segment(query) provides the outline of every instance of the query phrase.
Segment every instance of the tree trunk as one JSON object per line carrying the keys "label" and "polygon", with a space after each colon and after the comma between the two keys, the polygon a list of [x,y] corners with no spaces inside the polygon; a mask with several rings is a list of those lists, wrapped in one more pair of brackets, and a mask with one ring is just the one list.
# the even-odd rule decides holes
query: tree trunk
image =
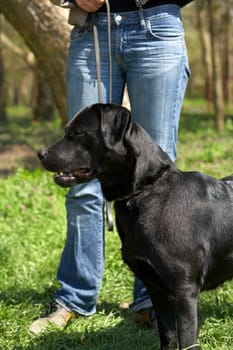
{"label": "tree trunk", "polygon": [[51,94],[49,90],[48,86],[45,81],[43,72],[39,69],[35,67],[34,71],[35,87],[36,87],[35,92],[34,106],[33,111],[34,111],[33,116],[33,120],[36,121],[41,121],[52,120],[54,116],[54,112],[55,110],[53,100],[51,97]]}
{"label": "tree trunk", "polygon": [[232,101],[233,89],[233,83],[232,85],[233,76],[232,78],[233,72],[233,67],[232,69],[233,64],[231,52],[231,41],[233,30],[232,19],[232,15],[231,11],[233,3],[232,0],[225,0],[224,9],[223,19],[224,33],[224,52],[223,73],[224,93],[224,97],[226,104],[228,104]]}
{"label": "tree trunk", "polygon": [[0,122],[1,124],[5,124],[7,122],[6,107],[5,98],[6,96],[4,86],[4,66],[2,56],[1,47],[0,49]]}
{"label": "tree trunk", "polygon": [[[5,98],[6,98],[4,82],[4,64],[2,54],[2,50],[1,37],[0,38],[0,123],[5,123],[7,122],[6,107],[6,102]],[[2,37],[3,21],[3,15],[2,17],[0,13],[0,37],[1,35]]]}
{"label": "tree trunk", "polygon": [[213,88],[214,104],[216,123],[217,132],[220,133],[224,130],[224,97],[223,91],[222,68],[222,64],[219,44],[218,36],[218,32],[219,32],[217,27],[218,19],[219,14],[215,5],[215,0],[208,0],[209,19],[211,39],[212,52],[213,72]]}
{"label": "tree trunk", "polygon": [[8,0],[6,1],[0,1],[0,11],[11,24],[20,34],[24,39],[26,43],[35,55],[38,65],[43,72],[53,95],[54,99],[62,118],[64,124],[67,120],[66,101],[65,72],[66,59],[68,47],[70,27],[66,22],[65,15],[62,15],[61,11],[48,0],[33,0],[29,1],[21,0]]}
{"label": "tree trunk", "polygon": [[208,102],[209,106],[213,99],[212,96],[213,90],[212,92],[213,74],[212,60],[211,51],[211,43],[208,24],[207,21],[207,14],[205,1],[204,3],[203,0],[196,0],[195,4],[196,8],[200,38],[202,49],[203,62],[205,69],[205,97]]}
{"label": "tree trunk", "polygon": [[[9,37],[2,33],[1,37],[1,41],[2,45],[6,47],[12,51],[16,55],[20,57],[24,60],[28,67],[31,71],[34,77],[34,90],[31,95],[33,96],[32,100],[33,110],[34,112],[33,119],[38,121],[41,120],[52,120],[54,115],[55,107],[53,99],[51,95],[51,91],[48,86],[43,73],[41,69],[39,69],[36,61],[35,57],[31,51],[27,52],[20,47],[13,43]],[[14,99],[14,105],[18,105],[18,89],[14,87],[14,97],[17,99]]]}

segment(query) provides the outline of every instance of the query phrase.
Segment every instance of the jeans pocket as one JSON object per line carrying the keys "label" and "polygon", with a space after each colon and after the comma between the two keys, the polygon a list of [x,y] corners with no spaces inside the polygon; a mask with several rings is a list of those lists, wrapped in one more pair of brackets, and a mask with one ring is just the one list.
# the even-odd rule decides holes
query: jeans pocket
{"label": "jeans pocket", "polygon": [[163,16],[155,16],[146,20],[146,26],[148,35],[158,40],[171,41],[182,40],[184,37],[184,31],[182,22],[180,18],[169,15],[165,15]]}

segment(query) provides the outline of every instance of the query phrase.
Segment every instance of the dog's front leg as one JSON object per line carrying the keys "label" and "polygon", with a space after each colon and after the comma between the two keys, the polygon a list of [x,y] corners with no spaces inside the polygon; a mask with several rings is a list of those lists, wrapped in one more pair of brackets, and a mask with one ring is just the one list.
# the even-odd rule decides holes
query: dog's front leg
{"label": "dog's front leg", "polygon": [[197,342],[198,327],[197,296],[195,292],[191,289],[187,290],[183,289],[181,294],[176,299],[176,303],[177,327],[179,346],[180,350],[187,348],[191,350],[195,350],[199,349]]}
{"label": "dog's front leg", "polygon": [[160,347],[161,350],[174,350],[178,347],[176,327],[176,320],[175,313],[174,300],[173,300],[163,292],[157,292],[155,293],[153,289],[149,291],[149,287],[148,289],[149,293],[155,309],[157,320],[161,346]]}

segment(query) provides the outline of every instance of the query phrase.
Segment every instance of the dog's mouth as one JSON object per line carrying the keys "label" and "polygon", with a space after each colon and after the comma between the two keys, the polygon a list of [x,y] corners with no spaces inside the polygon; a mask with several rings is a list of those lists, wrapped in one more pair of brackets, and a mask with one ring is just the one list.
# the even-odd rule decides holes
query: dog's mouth
{"label": "dog's mouth", "polygon": [[58,185],[62,187],[71,187],[79,183],[87,182],[88,181],[94,176],[91,175],[93,175],[92,171],[88,168],[84,167],[85,168],[80,168],[72,172],[59,172],[54,175],[54,182]]}

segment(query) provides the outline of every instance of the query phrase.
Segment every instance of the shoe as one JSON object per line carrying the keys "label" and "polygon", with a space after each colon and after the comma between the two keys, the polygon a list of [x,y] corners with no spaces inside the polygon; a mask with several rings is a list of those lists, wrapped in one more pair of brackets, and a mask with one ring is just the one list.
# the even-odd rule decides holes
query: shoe
{"label": "shoe", "polygon": [[[134,311],[132,309],[131,313],[131,317],[133,321],[142,327],[145,327],[155,329],[157,330],[157,323],[155,311],[153,306],[150,307],[141,309],[142,310]],[[119,306],[120,310],[124,311],[129,310],[130,312],[130,303],[128,302],[123,302],[119,304]]]}
{"label": "shoe", "polygon": [[44,331],[45,331],[48,326],[52,325],[61,329],[65,329],[65,328],[70,320],[75,317],[74,313],[72,313],[68,311],[61,305],[54,301],[50,306],[49,309],[44,316],[35,320],[31,325],[29,328],[29,332],[34,333],[32,334],[38,335]]}
{"label": "shoe", "polygon": [[149,328],[157,329],[157,324],[156,315],[153,307],[149,307],[149,308],[142,309],[138,311],[132,313],[132,318],[134,321],[136,323],[141,326]]}

